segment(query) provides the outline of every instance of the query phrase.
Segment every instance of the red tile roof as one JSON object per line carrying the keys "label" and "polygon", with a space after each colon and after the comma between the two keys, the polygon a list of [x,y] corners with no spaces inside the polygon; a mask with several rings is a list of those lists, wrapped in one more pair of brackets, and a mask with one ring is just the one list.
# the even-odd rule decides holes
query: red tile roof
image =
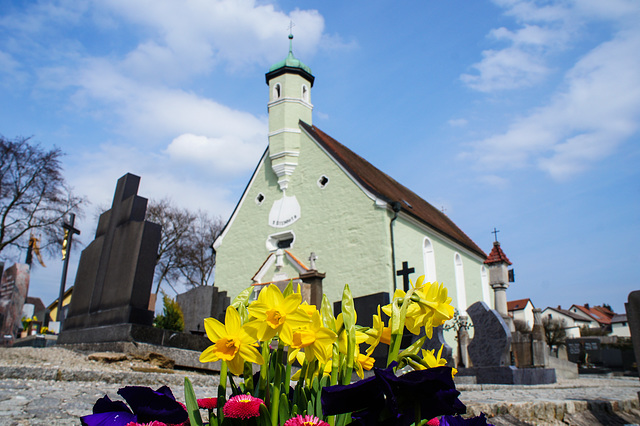
{"label": "red tile roof", "polygon": [[529,297],[524,299],[521,299],[513,301],[508,301],[507,304],[508,311],[520,310],[525,308],[525,307],[530,301]]}
{"label": "red tile roof", "polygon": [[607,325],[611,324],[611,318],[606,315],[602,312],[597,309],[589,307],[578,305],[571,306],[578,309],[582,312],[589,316],[602,325]]}
{"label": "red tile roof", "polygon": [[500,243],[496,241],[489,255],[486,259],[484,263],[486,264],[490,264],[504,262],[508,265],[512,264],[507,257],[500,247]]}
{"label": "red tile roof", "polygon": [[486,254],[461,230],[444,214],[416,194],[381,171],[346,147],[317,128],[300,121],[300,126],[319,144],[362,186],[377,197],[390,204],[396,203],[400,210],[431,228],[445,235],[482,258],[486,258]]}

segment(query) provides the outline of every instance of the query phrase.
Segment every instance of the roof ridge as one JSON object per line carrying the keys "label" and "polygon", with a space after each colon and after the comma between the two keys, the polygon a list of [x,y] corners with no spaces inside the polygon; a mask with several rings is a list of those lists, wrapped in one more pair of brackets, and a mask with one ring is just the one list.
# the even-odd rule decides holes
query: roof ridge
{"label": "roof ridge", "polygon": [[319,144],[361,185],[376,196],[389,203],[399,202],[402,211],[458,243],[462,246],[484,259],[488,256],[483,250],[447,216],[410,189],[376,167],[368,161],[315,126],[309,125],[300,119],[299,125]]}

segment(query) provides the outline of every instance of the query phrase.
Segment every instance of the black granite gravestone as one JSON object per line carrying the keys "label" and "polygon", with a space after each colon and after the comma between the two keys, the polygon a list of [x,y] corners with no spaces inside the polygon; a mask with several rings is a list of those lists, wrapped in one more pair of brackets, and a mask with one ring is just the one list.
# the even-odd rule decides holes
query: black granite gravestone
{"label": "black granite gravestone", "polygon": [[[635,359],[639,362],[636,363],[639,375],[640,373],[640,290],[632,291],[628,296],[628,302],[624,304],[627,315],[628,326],[630,331],[632,343],[635,355]],[[640,397],[640,391],[639,393],[639,399]]]}
{"label": "black granite gravestone", "polygon": [[151,325],[153,320],[153,312],[148,309],[150,295],[161,232],[161,226],[144,220],[146,211],[147,200],[137,195],[140,178],[131,174],[127,174],[118,180],[111,209],[100,216],[94,240],[82,252],[77,272],[70,308],[64,324],[64,331],[98,326],[129,323]]}
{"label": "black granite gravestone", "polygon": [[473,304],[466,309],[472,321],[474,328],[474,337],[468,347],[468,352],[472,367],[461,369],[458,373],[462,376],[468,375],[475,376],[477,384],[542,384],[555,383],[556,379],[555,370],[548,368],[517,368],[510,365],[510,358],[511,332],[501,315],[497,311],[490,309],[484,302],[480,301]]}

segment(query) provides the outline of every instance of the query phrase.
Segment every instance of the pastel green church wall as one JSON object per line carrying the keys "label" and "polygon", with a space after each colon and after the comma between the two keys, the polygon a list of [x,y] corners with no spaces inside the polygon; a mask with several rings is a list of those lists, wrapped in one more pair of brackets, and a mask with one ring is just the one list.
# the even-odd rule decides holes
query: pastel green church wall
{"label": "pastel green church wall", "polygon": [[[295,242],[289,251],[307,266],[311,251],[318,256],[317,269],[327,275],[323,283],[324,291],[332,302],[340,299],[345,282],[349,284],[353,294],[359,296],[379,292],[390,292],[392,288],[391,261],[387,210],[376,207],[374,203],[306,134],[301,133],[299,165],[290,178],[287,196],[296,196],[301,208],[300,219],[286,228],[274,228],[268,225],[269,211],[274,201],[282,197],[268,157],[260,167],[234,219],[217,252],[216,286],[222,290],[226,290],[232,298],[251,283],[251,278],[258,270],[269,254],[265,243],[269,235],[289,230],[295,232]],[[317,182],[323,174],[330,180],[324,188],[320,188]],[[288,265],[284,270],[290,277],[296,277],[300,274]],[[265,195],[262,205],[257,205],[254,200],[260,192]],[[273,274],[271,269],[262,281],[270,281]]]}

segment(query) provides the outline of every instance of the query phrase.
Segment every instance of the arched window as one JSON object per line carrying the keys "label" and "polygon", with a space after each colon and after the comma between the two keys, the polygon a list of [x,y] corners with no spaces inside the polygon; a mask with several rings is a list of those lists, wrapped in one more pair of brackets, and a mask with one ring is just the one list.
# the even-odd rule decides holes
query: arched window
{"label": "arched window", "polygon": [[487,268],[483,265],[481,268],[481,282],[483,298],[483,301],[490,307],[492,306],[490,292],[489,287],[489,283],[488,272]]}
{"label": "arched window", "polygon": [[462,259],[459,253],[455,253],[454,256],[455,278],[456,284],[456,294],[458,309],[460,315],[466,315],[466,310],[467,306],[465,286],[464,270],[463,265]]}
{"label": "arched window", "polygon": [[281,97],[281,87],[280,83],[278,83],[274,85],[273,97],[275,101]]}
{"label": "arched window", "polygon": [[301,92],[302,98],[303,100],[307,102],[309,101],[309,93],[308,89],[306,85],[302,85],[302,90],[301,88],[302,94]]}
{"label": "arched window", "polygon": [[425,280],[428,282],[434,282],[437,280],[436,275],[436,268],[434,251],[432,242],[429,238],[425,237],[423,244],[423,252],[424,270]]}

